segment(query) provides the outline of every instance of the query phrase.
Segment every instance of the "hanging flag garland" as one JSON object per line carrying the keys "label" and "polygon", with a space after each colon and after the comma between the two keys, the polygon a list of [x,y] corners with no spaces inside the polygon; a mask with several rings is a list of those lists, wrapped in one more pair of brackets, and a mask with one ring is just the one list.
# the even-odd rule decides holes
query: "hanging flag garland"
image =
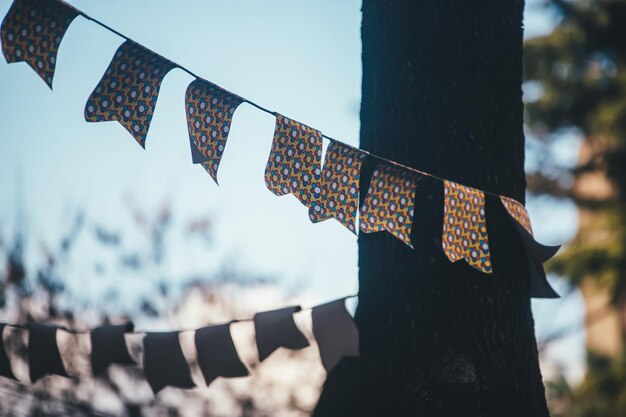
{"label": "hanging flag garland", "polygon": [[[179,339],[182,330],[166,332],[136,332],[132,322],[114,325],[103,325],[89,331],[76,331],[53,325],[33,323],[26,326],[0,323],[0,339],[6,326],[28,331],[28,361],[30,381],[34,383],[47,375],[68,376],[57,342],[57,330],[75,334],[88,334],[91,342],[90,362],[93,376],[101,375],[111,364],[126,365],[137,365],[128,349],[125,338],[126,334],[143,334],[143,368],[146,379],[155,395],[167,386],[188,389],[196,387],[188,361],[182,350]],[[252,319],[238,320],[223,324],[208,326],[194,330],[183,330],[195,332],[194,339],[198,365],[207,386],[218,378],[235,378],[249,375],[249,369],[240,358],[231,335],[231,323],[253,321],[259,362],[263,362],[278,348],[298,350],[309,346],[309,341],[297,327],[293,315],[303,310],[300,306],[288,306],[280,309],[256,313]],[[346,297],[311,308],[313,332],[324,368],[329,371],[345,356],[359,356],[359,341],[357,328],[345,305],[345,299],[351,297]],[[2,341],[0,345],[0,376],[17,380],[12,371],[10,360]]]}
{"label": "hanging flag garland", "polygon": [[[417,182],[420,177],[427,177],[444,182],[444,216],[442,238],[442,250],[452,263],[462,259],[472,267],[486,274],[493,273],[486,223],[484,203],[486,193],[498,197],[511,218],[524,244],[531,274],[531,295],[537,297],[558,297],[547,281],[542,264],[556,253],[558,247],[543,246],[534,240],[527,211],[522,204],[513,199],[462,185],[349,146],[325,136],[319,131],[293,120],[225,90],[138,44],[111,28],[59,0],[15,0],[1,27],[2,49],[8,62],[25,61],[51,86],[57,50],[66,29],[77,14],[126,39],[117,51],[104,75],[88,99],[85,109],[86,121],[116,120],[126,128],[140,145],[144,147],[162,79],[175,66],[196,78],[187,89],[185,103],[193,162],[201,164],[216,182],[219,165],[226,145],[233,113],[243,101],[276,117],[276,126],[265,173],[265,181],[269,190],[280,196],[291,193],[308,208],[311,221],[315,223],[333,217],[354,233],[361,166],[366,156],[381,161],[372,176],[369,189],[360,209],[360,230],[364,233],[387,231],[412,249],[411,236]],[[323,167],[321,161],[324,137],[331,140]]]}

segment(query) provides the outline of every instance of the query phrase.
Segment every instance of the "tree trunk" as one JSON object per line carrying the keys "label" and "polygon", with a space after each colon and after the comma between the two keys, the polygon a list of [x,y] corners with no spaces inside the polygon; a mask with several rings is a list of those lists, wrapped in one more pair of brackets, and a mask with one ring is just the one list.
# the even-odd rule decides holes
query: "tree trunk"
{"label": "tree trunk", "polygon": [[[418,180],[412,236],[415,249],[411,249],[387,233],[359,234],[359,303],[356,318],[360,331],[360,359],[344,359],[328,378],[314,415],[319,417],[336,416],[487,416],[548,416],[538,359],[529,294],[529,275],[524,252],[511,222],[495,197],[486,197],[487,223],[494,273],[488,276],[470,268],[465,262],[449,263],[442,250],[443,183],[430,178]],[[523,0],[364,0],[362,11],[363,72],[361,118],[361,147],[373,153],[460,183],[523,200],[525,191],[523,113],[521,96]],[[361,199],[365,195],[376,161],[367,161],[362,170]]]}

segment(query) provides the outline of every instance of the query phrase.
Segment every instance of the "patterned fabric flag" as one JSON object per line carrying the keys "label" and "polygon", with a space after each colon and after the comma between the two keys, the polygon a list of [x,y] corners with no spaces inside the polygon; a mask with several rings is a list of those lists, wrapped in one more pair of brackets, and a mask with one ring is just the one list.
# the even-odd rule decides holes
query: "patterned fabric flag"
{"label": "patterned fabric flag", "polygon": [[416,175],[410,171],[386,162],[381,162],[374,171],[366,197],[360,210],[360,228],[362,232],[367,233],[386,231],[390,233],[412,248],[410,234],[413,220],[416,183]]}
{"label": "patterned fabric flag", "polygon": [[334,218],[354,233],[356,233],[355,223],[359,196],[360,169],[366,155],[362,150],[334,141],[331,141],[326,153],[323,169],[321,184],[322,191],[320,201],[314,201],[309,211],[309,215],[312,222],[316,223],[330,218]]}
{"label": "patterned fabric flag", "polygon": [[97,375],[103,373],[112,363],[127,365],[136,364],[130,355],[125,339],[125,333],[133,331],[135,325],[131,322],[118,325],[103,325],[91,331],[90,336],[92,349],[90,357],[93,375]]}
{"label": "patterned fabric flag", "polygon": [[225,90],[216,85],[204,80],[196,79],[187,87],[186,96],[187,121],[190,140],[205,158],[194,158],[194,163],[201,163],[217,184],[217,172],[226,144],[233,115],[238,106],[245,100]]}
{"label": "patterned fabric flag", "polygon": [[1,25],[0,33],[3,53],[8,63],[19,62],[26,62],[45,82],[51,89],[56,64],[57,52],[63,37],[70,24],[78,14],[76,10],[62,3],[52,0],[15,0]]}
{"label": "patterned fabric flag", "polygon": [[259,359],[262,362],[276,350],[281,347],[294,350],[302,349],[309,346],[309,342],[296,325],[294,319],[293,314],[301,310],[301,306],[291,306],[275,310],[257,313],[254,317],[255,332]]}
{"label": "patterned fabric flag", "polygon": [[488,274],[493,272],[490,256],[485,216],[484,195],[482,191],[445,180],[444,187],[444,216],[442,240],[442,246],[445,254],[452,263],[464,258],[469,265],[478,270]]}
{"label": "patterned fabric flag", "polygon": [[528,259],[530,278],[530,296],[536,298],[558,298],[559,296],[548,281],[542,264],[554,256],[561,246],[548,246],[540,244],[534,239],[530,219],[527,211],[521,203],[509,197],[500,196],[500,200],[513,221],[514,226],[524,245]]}
{"label": "patterned fabric flag", "polygon": [[59,350],[56,339],[57,326],[34,323],[28,326],[29,331],[28,342],[28,359],[30,379],[32,383],[49,374],[53,374],[68,377]]}
{"label": "patterned fabric flag", "polygon": [[10,360],[7,354],[5,349],[3,335],[4,329],[6,325],[5,323],[0,323],[0,376],[16,380],[16,378],[12,371]]}
{"label": "patterned fabric flag", "polygon": [[506,210],[512,218],[518,222],[530,235],[533,235],[531,224],[530,220],[529,215],[525,207],[519,202],[511,198],[503,196],[499,196],[501,201]]}
{"label": "patterned fabric flag", "polygon": [[195,342],[198,358],[198,363],[207,385],[219,377],[241,377],[249,375],[248,369],[240,360],[230,333],[230,323],[221,325],[205,327],[196,331],[195,336]]}
{"label": "patterned fabric flag", "polygon": [[144,350],[143,368],[146,378],[155,396],[160,391],[167,386],[172,386],[180,388],[191,388],[195,387],[187,362],[180,346],[178,332],[167,332],[163,333],[147,333],[143,340]]}
{"label": "patterned fabric flag", "polygon": [[85,119],[90,122],[111,121],[117,121],[129,131],[141,146],[145,148],[146,138],[158,96],[161,83],[166,74],[177,65],[155,54],[134,42],[127,40],[117,50],[104,75],[88,99],[85,109]]}
{"label": "patterned fabric flag", "polygon": [[359,357],[359,335],[358,330],[351,316],[346,309],[345,304],[345,298],[340,299],[312,308],[312,317],[313,331],[319,350],[323,366],[329,372],[337,365],[344,356]]}
{"label": "patterned fabric flag", "polygon": [[276,195],[280,196],[291,193],[299,199],[301,203],[308,207],[318,204],[321,194],[321,170],[322,138],[321,132],[299,123],[277,113],[275,131],[273,141],[265,172],[265,181],[267,188]]}

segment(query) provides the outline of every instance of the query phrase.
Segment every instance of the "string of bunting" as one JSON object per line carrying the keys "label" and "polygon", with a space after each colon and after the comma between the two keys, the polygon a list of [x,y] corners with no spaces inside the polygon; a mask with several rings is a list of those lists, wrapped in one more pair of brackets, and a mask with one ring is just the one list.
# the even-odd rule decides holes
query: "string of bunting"
{"label": "string of bunting", "polygon": [[[265,108],[218,86],[137,43],[101,22],[60,0],[15,0],[1,25],[2,51],[9,63],[23,61],[30,65],[51,88],[58,49],[65,32],[75,17],[81,16],[124,38],[102,78],[89,97],[85,107],[85,119],[90,122],[117,121],[144,147],[162,80],[171,69],[178,68],[195,77],[186,90],[185,104],[193,164],[200,164],[217,184],[218,168],[226,145],[234,111],[244,102],[276,117],[276,123],[272,145],[265,172],[265,182],[269,190],[278,196],[292,194],[309,209],[310,220],[315,223],[333,218],[356,235],[356,217],[359,210],[359,230],[364,233],[387,231],[412,249],[411,236],[418,176],[426,176],[444,183],[444,209],[441,241],[443,252],[452,263],[463,259],[473,268],[486,274],[493,273],[485,210],[485,194],[497,198],[509,215],[524,245],[531,276],[531,296],[542,298],[558,297],[546,279],[543,263],[556,254],[560,246],[544,246],[534,240],[528,212],[521,203],[513,199],[453,182],[353,147],[324,135],[320,131]],[[378,160],[367,193],[359,209],[360,169],[367,156]],[[330,141],[323,165],[321,160],[324,137]]]}
{"label": "string of bunting", "polygon": [[[0,338],[6,327],[13,327],[28,331],[28,345],[27,356],[30,383],[34,383],[47,375],[70,377],[65,367],[56,337],[59,330],[75,334],[89,334],[91,343],[90,360],[92,375],[97,376],[105,372],[110,365],[137,365],[129,351],[125,336],[132,333],[144,335],[142,342],[144,351],[142,367],[147,381],[155,395],[165,387],[195,388],[187,360],[180,345],[179,336],[181,332],[194,331],[194,342],[198,364],[207,386],[218,378],[244,377],[249,375],[249,369],[240,358],[230,332],[231,324],[246,321],[253,321],[259,362],[263,362],[278,349],[300,350],[309,346],[309,341],[296,324],[293,315],[304,310],[299,306],[290,306],[278,309],[256,313],[252,319],[241,320],[189,330],[181,330],[166,332],[135,332],[133,323],[109,324],[85,331],[73,330],[60,326],[36,323],[25,325],[0,323]],[[358,330],[344,302],[350,296],[342,298],[311,308],[312,330],[324,368],[330,372],[344,356],[359,357],[359,339]],[[16,380],[4,343],[0,343],[0,376]]]}

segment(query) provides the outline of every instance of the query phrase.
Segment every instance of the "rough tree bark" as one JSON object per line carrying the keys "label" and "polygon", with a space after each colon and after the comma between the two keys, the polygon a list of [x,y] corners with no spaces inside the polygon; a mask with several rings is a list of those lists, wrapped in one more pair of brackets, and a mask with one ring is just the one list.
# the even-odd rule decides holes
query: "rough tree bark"
{"label": "rough tree bark", "polygon": [[[464,416],[499,417],[548,415],[538,359],[529,294],[529,276],[523,250],[510,221],[496,199],[487,195],[486,206],[489,239],[495,274],[485,275],[472,269],[465,262],[449,263],[441,248],[443,212],[443,183],[425,177],[418,181],[413,234],[414,251],[385,232],[359,236],[359,303],[356,318],[360,331],[361,359],[346,359],[329,375],[314,416]],[[525,187],[524,162],[523,106],[521,98],[523,0],[364,0],[362,10],[363,74],[361,116],[361,147],[377,154],[460,183],[523,200]],[[375,160],[363,166],[361,192],[364,196]]]}

